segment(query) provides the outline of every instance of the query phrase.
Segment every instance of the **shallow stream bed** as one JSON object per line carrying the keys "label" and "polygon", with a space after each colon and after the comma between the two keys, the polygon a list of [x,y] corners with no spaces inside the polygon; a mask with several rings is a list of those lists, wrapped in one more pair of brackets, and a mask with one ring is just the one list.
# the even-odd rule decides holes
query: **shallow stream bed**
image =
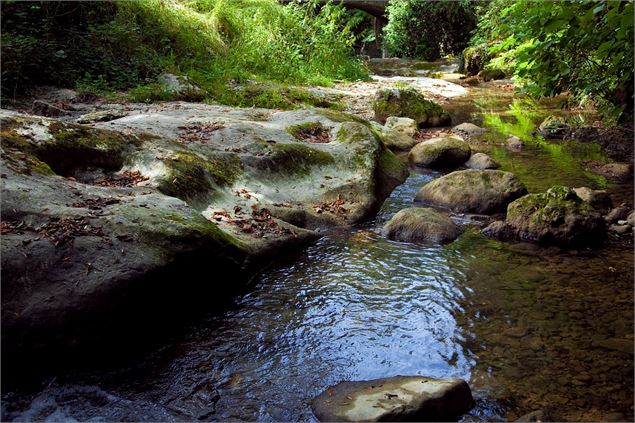
{"label": "shallow stream bed", "polygon": [[[266,269],[226,310],[212,311],[146,356],[123,365],[77,370],[43,381],[40,390],[3,392],[3,420],[215,420],[282,421],[315,420],[308,405],[311,398],[338,381],[368,379],[397,375],[418,375],[465,378],[471,386],[478,405],[463,420],[508,420],[537,409],[548,410],[555,420],[633,420],[633,249],[628,243],[612,241],[603,249],[566,251],[490,240],[473,228],[447,246],[391,242],[378,234],[384,222],[400,209],[411,206],[416,190],[440,174],[412,171],[410,178],[394,191],[374,220],[347,230],[333,230],[307,249]],[[573,144],[544,143],[529,145],[522,153],[510,153],[500,147],[482,146],[508,169],[515,172],[534,193],[556,184],[604,188],[632,206],[632,184],[615,185],[585,172],[577,164],[581,158],[600,154],[593,149],[578,148]]]}

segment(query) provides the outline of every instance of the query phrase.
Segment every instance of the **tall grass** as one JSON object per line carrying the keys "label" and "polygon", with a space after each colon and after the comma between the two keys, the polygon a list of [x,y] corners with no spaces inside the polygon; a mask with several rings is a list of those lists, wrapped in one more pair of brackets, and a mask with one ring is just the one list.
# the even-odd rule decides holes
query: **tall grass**
{"label": "tall grass", "polygon": [[135,1],[118,1],[104,5],[100,3],[46,2],[36,3],[4,2],[2,25],[3,38],[2,51],[4,60],[2,72],[3,96],[7,94],[6,87],[18,92],[33,85],[46,83],[63,86],[81,85],[113,90],[129,89],[152,83],[158,74],[165,71],[183,74],[212,93],[224,91],[228,82],[265,81],[299,84],[327,84],[335,79],[354,80],[368,78],[367,69],[353,54],[354,37],[343,8],[329,4],[320,8],[315,1],[304,4],[281,5],[275,0],[139,0]]}

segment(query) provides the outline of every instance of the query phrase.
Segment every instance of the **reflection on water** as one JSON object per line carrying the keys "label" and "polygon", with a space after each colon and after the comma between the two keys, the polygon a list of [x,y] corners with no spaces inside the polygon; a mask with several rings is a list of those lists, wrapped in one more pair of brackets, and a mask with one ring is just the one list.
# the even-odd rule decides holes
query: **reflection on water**
{"label": "reflection on water", "polygon": [[[379,236],[381,225],[397,211],[411,205],[417,189],[439,175],[413,173],[406,183],[396,189],[375,220],[351,230],[331,232],[289,263],[265,270],[249,292],[238,296],[227,311],[213,313],[186,330],[183,338],[170,342],[141,361],[113,371],[85,371],[60,376],[36,394],[4,393],[3,418],[22,420],[241,420],[282,421],[314,420],[308,401],[327,387],[342,380],[360,380],[400,374],[466,378],[479,404],[464,420],[507,420],[537,409],[546,409],[558,420],[633,420],[633,249],[613,244],[599,251],[564,251],[493,241],[470,229],[454,243],[444,246],[392,242]],[[574,165],[581,155],[594,155],[597,151],[568,146],[534,144],[515,156],[496,146],[490,153],[506,168],[517,173],[533,192],[558,183],[570,185],[602,185]]]}

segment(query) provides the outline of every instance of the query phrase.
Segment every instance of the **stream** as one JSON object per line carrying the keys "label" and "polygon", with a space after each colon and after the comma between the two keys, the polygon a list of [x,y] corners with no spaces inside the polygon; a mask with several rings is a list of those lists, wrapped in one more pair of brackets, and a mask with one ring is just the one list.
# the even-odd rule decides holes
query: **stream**
{"label": "stream", "polygon": [[[43,381],[37,389],[3,392],[3,420],[32,421],[152,421],[211,420],[234,421],[315,421],[308,402],[329,386],[343,380],[360,380],[399,375],[423,375],[442,378],[459,377],[468,381],[478,405],[462,421],[508,421],[535,410],[547,410],[555,420],[633,420],[633,244],[612,241],[599,250],[564,250],[490,240],[473,227],[450,245],[422,245],[389,241],[379,234],[384,223],[397,211],[410,206],[418,189],[442,173],[412,169],[409,179],[394,191],[373,220],[348,229],[335,229],[307,248],[265,269],[222,310],[212,310],[142,357],[123,363],[68,371]],[[511,153],[495,143],[511,133],[520,134],[551,110],[549,105],[533,105],[531,110],[494,84],[471,90],[473,94],[448,105],[456,123],[469,120],[492,129],[492,142],[480,147],[501,163],[502,169],[514,172],[534,193],[558,184],[607,189],[616,201],[633,205],[633,183],[616,184],[582,170],[579,160],[600,158],[603,152],[593,144],[536,140],[519,153]]]}

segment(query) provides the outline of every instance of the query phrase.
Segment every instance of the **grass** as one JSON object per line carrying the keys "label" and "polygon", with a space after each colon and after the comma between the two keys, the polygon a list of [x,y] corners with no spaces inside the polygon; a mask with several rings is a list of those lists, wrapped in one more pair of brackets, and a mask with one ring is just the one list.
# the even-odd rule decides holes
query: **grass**
{"label": "grass", "polygon": [[112,93],[124,91],[127,98],[137,101],[175,100],[175,94],[167,92],[155,79],[164,72],[187,76],[189,80],[207,92],[206,99],[232,105],[290,108],[299,103],[336,109],[342,104],[317,97],[290,85],[329,85],[335,80],[356,80],[369,78],[364,64],[354,56],[352,47],[354,36],[347,23],[347,12],[341,7],[327,5],[318,10],[316,3],[281,5],[275,0],[140,0],[108,2],[48,2],[36,3],[7,1],[3,3],[2,42],[3,71],[2,75],[3,97],[25,91],[36,85],[52,85],[77,88],[107,97],[117,97]]}

